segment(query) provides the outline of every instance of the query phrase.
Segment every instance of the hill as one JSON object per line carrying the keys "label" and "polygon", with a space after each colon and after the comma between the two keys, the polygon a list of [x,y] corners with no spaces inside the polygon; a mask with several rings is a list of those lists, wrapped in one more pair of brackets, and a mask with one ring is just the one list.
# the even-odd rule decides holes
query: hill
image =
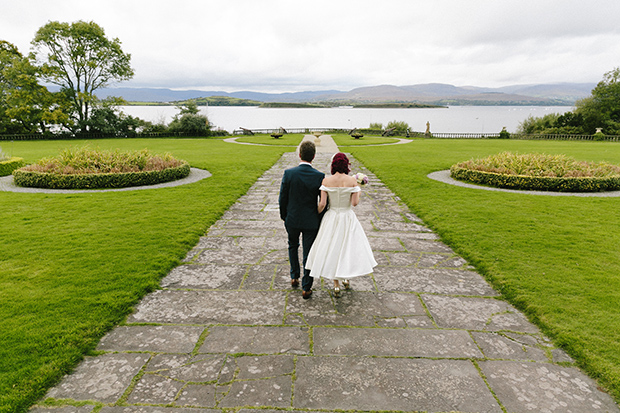
{"label": "hill", "polygon": [[212,105],[235,105],[241,103],[238,99],[253,102],[243,104],[278,103],[288,103],[323,104],[328,106],[391,103],[415,103],[437,105],[539,105],[548,106],[552,105],[573,106],[576,100],[589,96],[596,83],[569,83],[516,85],[494,88],[471,86],[457,86],[439,83],[429,83],[404,86],[384,85],[357,88],[347,92],[333,90],[286,93],[266,93],[246,91],[235,92],[188,90],[175,90],[160,88],[110,88],[98,90],[95,94],[102,99],[108,96],[122,96],[126,101],[147,102],[177,102],[193,99],[218,97]]}

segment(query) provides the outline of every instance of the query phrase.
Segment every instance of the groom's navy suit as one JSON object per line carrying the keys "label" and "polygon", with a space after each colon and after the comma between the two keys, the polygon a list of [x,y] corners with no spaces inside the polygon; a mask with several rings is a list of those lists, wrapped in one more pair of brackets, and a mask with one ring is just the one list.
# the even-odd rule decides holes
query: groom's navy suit
{"label": "groom's navy suit", "polygon": [[307,256],[317,234],[320,222],[320,218],[317,208],[321,185],[325,175],[306,163],[301,163],[299,166],[285,170],[281,184],[279,199],[280,216],[284,221],[288,236],[288,247],[291,279],[300,278],[300,269],[298,251],[300,234],[302,238],[303,262],[304,274],[302,280],[302,289],[307,292],[312,288],[313,280],[310,276],[310,271],[305,269]]}

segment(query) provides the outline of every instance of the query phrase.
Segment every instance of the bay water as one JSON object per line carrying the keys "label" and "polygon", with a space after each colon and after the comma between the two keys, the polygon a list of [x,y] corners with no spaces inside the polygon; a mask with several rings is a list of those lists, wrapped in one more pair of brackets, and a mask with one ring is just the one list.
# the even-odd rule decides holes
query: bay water
{"label": "bay water", "polygon": [[[200,113],[206,115],[211,123],[217,128],[232,132],[241,128],[254,129],[265,129],[332,128],[341,129],[368,128],[371,123],[380,123],[385,127],[389,121],[405,121],[413,131],[422,132],[426,131],[426,123],[430,123],[430,131],[436,133],[499,133],[504,126],[511,133],[516,132],[519,124],[530,116],[541,117],[550,113],[564,114],[574,108],[569,106],[451,106],[447,108],[397,108],[355,108],[347,107],[325,108],[275,108],[213,106],[209,107],[199,107]],[[180,110],[173,106],[124,106],[120,108],[127,114],[155,123],[169,123]]]}

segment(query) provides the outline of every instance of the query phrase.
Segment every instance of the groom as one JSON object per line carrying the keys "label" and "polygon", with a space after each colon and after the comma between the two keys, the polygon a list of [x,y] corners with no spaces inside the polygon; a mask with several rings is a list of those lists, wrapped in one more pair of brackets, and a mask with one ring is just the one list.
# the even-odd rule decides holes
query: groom
{"label": "groom", "polygon": [[316,237],[320,222],[317,206],[321,183],[325,175],[311,166],[316,152],[316,148],[313,142],[306,140],[301,143],[299,153],[301,160],[299,166],[285,170],[281,184],[279,199],[280,216],[284,221],[288,236],[288,249],[290,266],[291,284],[294,288],[299,287],[299,278],[301,273],[298,254],[300,234],[302,236],[303,266],[302,291],[302,298],[307,299],[311,297],[313,280],[310,276],[310,270],[306,270],[305,266],[309,251]]}

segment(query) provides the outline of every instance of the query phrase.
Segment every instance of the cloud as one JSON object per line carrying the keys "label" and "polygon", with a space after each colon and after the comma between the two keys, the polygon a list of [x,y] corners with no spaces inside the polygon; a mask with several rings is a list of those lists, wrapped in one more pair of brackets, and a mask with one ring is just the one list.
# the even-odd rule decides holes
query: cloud
{"label": "cloud", "polygon": [[380,84],[402,85],[437,82],[461,85],[500,86],[510,84],[552,82],[598,82],[604,73],[620,65],[620,29],[615,18],[620,14],[620,3],[616,0],[595,0],[588,2],[573,0],[467,0],[418,1],[414,0],[314,0],[310,2],[296,2],[288,0],[122,0],[27,0],[5,0],[0,18],[0,38],[16,44],[22,52],[27,52],[36,30],[50,20],[66,21],[93,20],[104,28],[108,37],[119,37],[125,51],[131,53],[136,75],[126,86],[216,89],[224,90],[289,91],[330,89],[349,90],[356,87]]}

